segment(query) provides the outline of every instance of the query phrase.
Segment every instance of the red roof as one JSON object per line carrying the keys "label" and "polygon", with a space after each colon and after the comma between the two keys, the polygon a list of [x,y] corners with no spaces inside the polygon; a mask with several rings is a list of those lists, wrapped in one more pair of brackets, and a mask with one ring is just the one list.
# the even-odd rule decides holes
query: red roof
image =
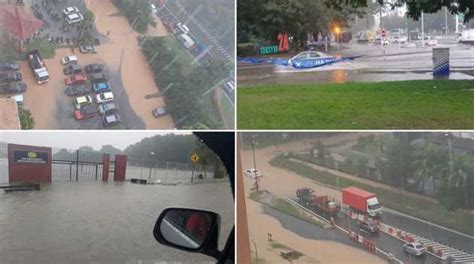
{"label": "red roof", "polygon": [[33,34],[39,29],[43,26],[43,22],[35,17],[30,13],[26,12],[24,9],[12,4],[4,4],[0,6],[0,22],[10,36],[20,40],[25,40]]}

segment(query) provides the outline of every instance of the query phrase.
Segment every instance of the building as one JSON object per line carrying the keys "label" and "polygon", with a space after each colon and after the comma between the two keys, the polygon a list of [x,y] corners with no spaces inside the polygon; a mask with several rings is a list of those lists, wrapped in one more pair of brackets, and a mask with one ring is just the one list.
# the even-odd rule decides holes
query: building
{"label": "building", "polygon": [[20,130],[21,128],[18,108],[17,104],[15,100],[10,98],[0,98],[0,130]]}
{"label": "building", "polygon": [[43,27],[43,21],[38,19],[32,14],[26,11],[24,7],[18,6],[14,4],[0,4],[0,26],[2,38],[6,38],[12,40],[17,43],[19,47],[23,46],[26,40],[31,38],[37,33],[39,29]]}

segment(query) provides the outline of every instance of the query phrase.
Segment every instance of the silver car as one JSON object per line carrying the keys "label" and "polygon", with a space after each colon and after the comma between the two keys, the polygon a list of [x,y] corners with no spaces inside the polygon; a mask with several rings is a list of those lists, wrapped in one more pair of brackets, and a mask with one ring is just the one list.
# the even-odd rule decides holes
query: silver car
{"label": "silver car", "polygon": [[418,256],[423,255],[426,251],[426,249],[421,243],[417,242],[413,242],[411,243],[407,243],[403,245],[403,249],[404,251],[416,256]]}

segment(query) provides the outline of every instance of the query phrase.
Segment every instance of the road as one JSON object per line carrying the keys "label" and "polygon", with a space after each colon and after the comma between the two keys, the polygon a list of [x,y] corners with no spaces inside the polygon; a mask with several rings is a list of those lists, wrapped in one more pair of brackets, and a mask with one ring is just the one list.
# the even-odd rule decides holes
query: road
{"label": "road", "polygon": [[[267,84],[306,84],[318,82],[331,83],[392,81],[405,80],[426,80],[433,79],[432,70],[432,47],[418,48],[399,48],[397,44],[383,48],[370,44],[351,44],[340,51],[333,51],[330,55],[348,57],[357,56],[356,60],[342,62],[318,68],[303,70],[297,70],[291,67],[278,66],[265,64],[238,64],[238,76],[239,86]],[[451,79],[474,79],[474,46],[458,44],[440,44],[439,47],[450,47]]]}

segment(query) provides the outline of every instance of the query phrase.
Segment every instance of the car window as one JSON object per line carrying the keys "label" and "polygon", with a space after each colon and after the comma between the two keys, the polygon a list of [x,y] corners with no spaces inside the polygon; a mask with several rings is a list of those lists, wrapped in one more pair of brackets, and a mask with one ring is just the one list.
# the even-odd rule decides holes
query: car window
{"label": "car window", "polygon": [[312,58],[318,58],[321,56],[317,53],[310,53],[308,54],[309,56],[307,57]]}

